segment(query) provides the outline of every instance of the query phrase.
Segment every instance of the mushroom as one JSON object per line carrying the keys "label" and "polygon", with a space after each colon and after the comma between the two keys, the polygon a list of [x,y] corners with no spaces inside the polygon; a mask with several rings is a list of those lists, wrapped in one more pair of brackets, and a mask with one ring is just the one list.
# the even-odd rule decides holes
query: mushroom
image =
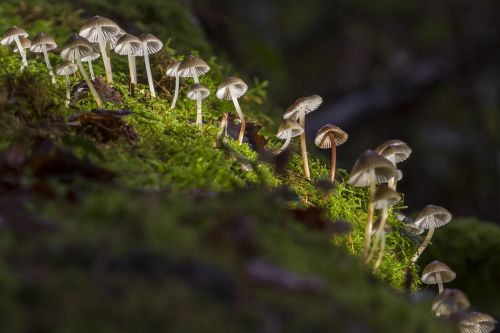
{"label": "mushroom", "polygon": [[149,59],[149,55],[159,52],[163,46],[163,44],[159,38],[151,34],[142,34],[139,38],[141,42],[141,47],[137,51],[135,55],[138,56],[144,56],[145,63],[150,91],[152,97],[156,97],[151,71],[150,63]]}
{"label": "mushroom", "polygon": [[53,72],[49,57],[48,56],[48,51],[54,50],[58,46],[52,37],[42,32],[36,35],[32,40],[30,50],[35,53],[43,53],[46,65],[50,75],[52,84],[56,84],[55,76]]}
{"label": "mushroom", "polygon": [[202,100],[206,98],[210,95],[210,90],[206,87],[199,83],[195,83],[197,84],[192,85],[187,92],[187,97],[192,100],[196,100],[197,102],[197,111],[196,124],[198,124],[201,128],[202,124]]}
{"label": "mushroom", "polygon": [[273,153],[277,155],[286,149],[290,143],[292,138],[299,136],[303,133],[303,129],[298,122],[290,119],[285,119],[281,124],[278,130],[277,136],[279,139],[286,140],[284,144],[278,150]]}
{"label": "mushroom", "polygon": [[471,305],[466,295],[461,291],[457,289],[445,289],[434,299],[432,306],[432,310],[433,314],[437,317],[443,317],[447,318],[451,315],[467,309]]}
{"label": "mushroom", "polygon": [[418,249],[416,253],[412,258],[412,262],[416,262],[430,242],[435,229],[444,225],[450,222],[452,218],[451,213],[443,207],[432,205],[427,205],[419,214],[413,223],[419,228],[428,229],[428,232],[424,240],[424,241]]}
{"label": "mushroom", "polygon": [[81,62],[81,58],[89,55],[93,50],[92,44],[85,38],[75,34],[68,39],[64,44],[61,51],[61,57],[65,60],[76,61],[79,69],[91,92],[99,108],[103,106],[99,96],[94,87],[88,76],[86,71]]}
{"label": "mushroom", "polygon": [[6,30],[1,39],[0,42],[1,45],[8,45],[16,43],[18,51],[20,49],[21,59],[21,73],[28,66],[27,63],[26,54],[25,50],[22,46],[20,38],[26,38],[30,35],[24,30],[15,26],[13,26]]}
{"label": "mushroom", "polygon": [[[378,154],[386,158],[393,163],[394,167],[398,163],[402,162],[409,158],[413,150],[403,141],[397,139],[393,139],[385,142],[378,146],[375,150]],[[401,178],[397,177],[389,180],[389,185],[392,189],[396,190],[397,183]]]}
{"label": "mushroom", "polygon": [[192,77],[195,83],[199,83],[199,76],[206,74],[210,70],[210,66],[201,58],[189,55],[181,63],[178,68],[181,77]]}
{"label": "mushroom", "polygon": [[180,82],[180,74],[179,67],[181,63],[181,62],[177,61],[173,62],[168,65],[166,71],[166,75],[170,77],[175,77],[175,88],[174,97],[171,105],[170,110],[174,109],[178,98]]}
{"label": "mushroom", "polygon": [[365,238],[363,255],[366,259],[371,245],[371,239],[373,219],[373,215],[375,203],[376,184],[387,182],[392,178],[396,176],[396,169],[390,161],[370,150],[366,150],[357,159],[350,173],[349,184],[355,187],[370,187],[370,192],[367,210],[367,220],[365,228]]}
{"label": "mushroom", "polygon": [[71,99],[70,92],[71,84],[69,75],[74,73],[78,70],[78,66],[72,62],[67,60],[64,60],[56,66],[56,74],[61,76],[65,76],[66,78],[66,101],[65,105],[68,106],[70,102],[70,97]]}
{"label": "mushroom", "polygon": [[322,103],[322,98],[318,95],[310,95],[312,96],[302,97],[296,100],[287,110],[283,116],[284,119],[290,119],[297,120],[304,130],[304,131],[301,135],[301,151],[303,163],[304,173],[306,179],[310,180],[310,174],[308,162],[306,141],[305,128],[305,118],[306,114],[310,113],[317,109]]}
{"label": "mushroom", "polygon": [[317,133],[315,139],[315,144],[318,148],[323,149],[327,149],[331,148],[332,152],[331,157],[330,182],[334,183],[333,182],[335,177],[336,159],[336,147],[346,142],[348,138],[348,134],[339,127],[331,124],[327,124],[320,128]]}
{"label": "mushroom", "polygon": [[99,44],[99,48],[103,59],[106,75],[106,79],[108,83],[113,83],[111,63],[106,48],[107,42],[112,41],[121,30],[121,28],[113,21],[107,18],[99,16],[94,16],[85,22],[80,31],[79,34],[90,42]]}
{"label": "mushroom", "polygon": [[97,59],[101,56],[100,55],[99,51],[94,48],[90,54],[86,56],[81,59],[83,62],[87,62],[90,74],[91,79],[93,80],[95,79],[95,75],[93,70],[92,61]]}
{"label": "mushroom", "polygon": [[[21,45],[24,49],[25,54],[30,48],[31,46],[31,40],[28,38],[20,38]],[[19,48],[18,50],[17,44],[16,44],[13,49],[13,52],[16,53],[20,53]]]}
{"label": "mushroom", "polygon": [[459,328],[462,333],[488,333],[493,331],[497,322],[494,318],[489,315],[484,313],[477,312],[471,311],[473,312],[464,312],[459,315]]}
{"label": "mushroom", "polygon": [[240,130],[238,140],[238,144],[241,145],[244,136],[245,128],[245,119],[237,99],[245,94],[248,88],[247,84],[241,79],[236,77],[228,77],[222,81],[222,83],[218,87],[216,94],[219,99],[224,100],[232,100],[240,120]]}
{"label": "mushroom", "polygon": [[135,53],[142,47],[142,43],[140,39],[133,35],[129,34],[125,34],[117,40],[114,50],[117,54],[122,55],[127,55],[128,57],[129,69],[130,85],[129,89],[132,96],[134,95],[135,90],[135,86],[137,83],[137,73],[136,66]]}
{"label": "mushroom", "polygon": [[436,260],[428,264],[424,269],[422,273],[422,282],[428,284],[438,284],[439,293],[443,293],[443,283],[451,282],[456,278],[456,274],[450,267],[443,263]]}

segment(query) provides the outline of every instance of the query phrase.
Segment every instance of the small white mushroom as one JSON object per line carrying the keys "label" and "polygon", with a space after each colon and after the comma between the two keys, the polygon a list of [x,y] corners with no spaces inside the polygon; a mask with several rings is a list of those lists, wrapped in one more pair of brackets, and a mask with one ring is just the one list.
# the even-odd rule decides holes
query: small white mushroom
{"label": "small white mushroom", "polygon": [[179,67],[181,63],[182,62],[175,61],[177,62],[173,62],[168,65],[166,71],[166,75],[170,77],[175,77],[175,90],[174,95],[170,109],[171,110],[175,108],[179,93],[180,83],[180,74]]}
{"label": "small white mushroom", "polygon": [[142,47],[142,43],[140,39],[133,35],[129,34],[125,34],[117,40],[114,50],[117,54],[122,55],[127,55],[128,59],[129,67],[130,87],[130,91],[131,95],[134,95],[135,87],[137,83],[136,57],[135,53]]}
{"label": "small white mushroom", "polygon": [[218,87],[216,95],[219,99],[224,100],[232,100],[235,107],[237,113],[240,119],[240,130],[238,140],[238,144],[241,145],[244,136],[246,123],[245,122],[244,116],[239,104],[238,99],[245,94],[248,88],[247,84],[241,79],[236,77],[229,77],[224,79]]}
{"label": "small white mushroom", "polygon": [[197,102],[197,111],[196,124],[200,126],[201,128],[202,124],[202,100],[206,98],[210,95],[210,92],[208,88],[203,85],[199,83],[192,85],[189,89],[187,93],[187,97],[192,100],[196,100]]}
{"label": "small white mushroom", "polygon": [[303,129],[298,122],[290,119],[285,119],[281,124],[278,130],[277,136],[279,139],[286,140],[284,144],[278,150],[273,153],[277,155],[281,153],[288,147],[291,142],[292,138],[299,136],[303,133]]}
{"label": "small white mushroom", "polygon": [[56,74],[61,76],[65,76],[66,80],[66,106],[68,106],[70,102],[70,97],[71,83],[69,75],[73,74],[78,71],[78,66],[72,62],[67,60],[64,60],[56,66]]}
{"label": "small white mushroom", "polygon": [[150,66],[149,55],[159,52],[162,48],[163,44],[159,38],[151,34],[142,34],[139,38],[142,44],[135,54],[137,56],[143,56],[144,58],[150,92],[152,97],[156,97],[156,94]]}
{"label": "small white mushroom", "polygon": [[25,49],[23,48],[21,43],[20,38],[26,38],[30,35],[24,30],[15,26],[13,26],[6,30],[1,39],[0,42],[1,45],[9,45],[15,43],[20,51],[21,57],[21,73],[28,66],[27,62]]}

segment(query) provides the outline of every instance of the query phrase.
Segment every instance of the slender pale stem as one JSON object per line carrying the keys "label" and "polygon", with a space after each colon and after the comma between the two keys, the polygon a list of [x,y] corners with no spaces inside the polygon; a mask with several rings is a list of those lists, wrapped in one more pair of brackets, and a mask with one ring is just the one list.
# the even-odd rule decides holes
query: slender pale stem
{"label": "slender pale stem", "polygon": [[367,220],[365,228],[365,235],[363,255],[364,258],[367,258],[368,252],[370,250],[371,242],[372,231],[373,219],[374,208],[375,202],[374,204],[374,199],[376,188],[375,170],[371,169],[370,172],[371,183],[370,184],[370,190],[368,206],[367,213]]}
{"label": "slender pale stem", "polygon": [[49,71],[49,76],[50,74],[52,84],[54,84],[55,86],[56,82],[55,75],[54,75],[50,61],[47,51],[46,46],[43,46],[43,51],[44,57],[48,71]]}
{"label": "slender pale stem", "polygon": [[374,268],[375,271],[377,271],[381,264],[383,257],[385,249],[385,247],[386,237],[383,233],[380,241],[380,245],[379,254],[376,262]]}
{"label": "slender pale stem", "polygon": [[443,288],[443,283],[442,278],[440,273],[438,273],[440,272],[436,273],[436,278],[438,286],[439,293],[440,295],[443,291],[444,287]]}
{"label": "slender pale stem", "polygon": [[334,182],[336,165],[336,149],[337,145],[336,144],[335,137],[333,134],[329,134],[330,138],[332,147],[331,165],[330,176],[330,182],[332,183]]}
{"label": "slender pale stem", "polygon": [[238,100],[235,95],[231,86],[230,89],[230,95],[238,115],[240,119],[240,130],[238,140],[238,144],[241,145],[242,143],[245,131],[246,123],[244,117],[244,116],[240,107]]}
{"label": "slender pale stem", "polygon": [[87,62],[90,74],[91,79],[93,80],[95,79],[95,75],[93,69],[92,61],[90,60],[87,61]]}
{"label": "slender pale stem", "polygon": [[21,56],[21,73],[28,66],[26,56],[26,52],[20,41],[19,36],[16,35],[14,38],[15,41],[19,52]]}
{"label": "slender pale stem", "polygon": [[[388,206],[387,201],[384,201],[382,210],[382,214],[380,224],[377,229],[375,233],[375,236],[373,248],[375,248],[377,244],[381,244],[379,251],[379,255],[377,261],[375,265],[375,271],[377,270],[382,260],[384,253],[384,249],[382,245],[385,241],[385,226],[388,216]],[[371,257],[370,260],[371,262]]]}
{"label": "slender pale stem", "polygon": [[395,177],[393,177],[389,179],[388,183],[388,187],[393,190],[395,191],[396,189],[396,182],[397,182]]}
{"label": "slender pale stem", "polygon": [[200,83],[199,78],[197,72],[195,68],[193,68],[191,72],[193,77],[194,82],[196,83]]}
{"label": "slender pale stem", "polygon": [[175,108],[179,93],[180,81],[180,77],[179,73],[176,73],[175,90],[174,97],[171,106],[171,110]]}
{"label": "slender pale stem", "polygon": [[66,106],[69,106],[71,97],[70,93],[71,85],[69,74],[66,74]]}
{"label": "slender pale stem", "polygon": [[197,113],[196,124],[198,124],[201,128],[202,124],[202,100],[203,99],[199,98],[197,100]]}
{"label": "slender pale stem", "polygon": [[135,88],[137,84],[137,76],[136,57],[133,55],[129,55],[129,63],[131,74],[130,72],[131,79],[130,90],[130,94],[133,96],[135,96]]}
{"label": "slender pale stem", "polygon": [[145,66],[146,68],[148,80],[150,91],[152,97],[156,97],[155,88],[154,90],[154,85],[151,72],[149,57],[148,51],[146,45],[143,46],[144,54]]}
{"label": "slender pale stem", "polygon": [[111,63],[107,53],[106,46],[106,40],[105,42],[101,29],[99,32],[98,40],[99,46],[105,69],[106,75],[106,80],[109,84],[113,82],[111,66]]}
{"label": "slender pale stem", "polygon": [[84,78],[96,102],[98,107],[102,107],[102,103],[100,98],[88,76],[83,65],[79,56],[78,54],[76,60],[81,73]]}
{"label": "slender pale stem", "polygon": [[306,139],[305,126],[305,114],[306,113],[302,112],[299,117],[299,122],[301,126],[304,130],[300,137],[301,148],[301,152],[303,163],[304,175],[306,179],[310,180],[310,176],[308,160],[307,151]]}
{"label": "slender pale stem", "polygon": [[424,241],[418,249],[416,253],[412,258],[412,262],[416,262],[420,256],[424,251],[428,245],[429,244],[434,232],[435,228],[429,228],[429,230],[424,240]]}
{"label": "slender pale stem", "polygon": [[290,136],[288,137],[287,137],[285,142],[279,149],[274,152],[275,155],[277,155],[283,152],[289,145],[291,141],[292,137]]}

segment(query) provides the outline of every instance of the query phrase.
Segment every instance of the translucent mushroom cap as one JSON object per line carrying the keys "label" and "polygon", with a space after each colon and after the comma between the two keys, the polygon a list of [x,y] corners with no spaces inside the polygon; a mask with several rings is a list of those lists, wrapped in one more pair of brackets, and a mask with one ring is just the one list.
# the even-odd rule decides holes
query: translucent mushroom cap
{"label": "translucent mushroom cap", "polygon": [[386,185],[382,185],[377,187],[375,194],[374,201],[375,199],[375,209],[380,210],[383,208],[384,204],[390,207],[394,206],[402,200],[402,196],[399,192],[395,191],[387,186]]}
{"label": "translucent mushroom cap", "polygon": [[438,284],[438,280],[437,278],[439,274],[440,280],[445,283],[452,281],[456,278],[456,274],[450,267],[443,263],[438,261],[433,261],[427,265],[424,269],[422,273],[422,282],[428,284]]}
{"label": "translucent mushroom cap", "polygon": [[327,149],[332,147],[332,136],[336,146],[338,146],[346,142],[348,138],[348,134],[339,127],[331,124],[327,124],[320,128],[317,133],[314,141],[316,146],[322,149]]}
{"label": "translucent mushroom cap", "polygon": [[144,56],[144,46],[147,50],[148,55],[149,54],[153,54],[158,52],[162,49],[163,45],[162,41],[157,37],[151,34],[143,34],[139,36],[139,38],[142,44],[142,48],[141,46],[134,55],[137,56]]}
{"label": "translucent mushroom cap", "polygon": [[114,39],[117,34],[122,30],[115,22],[110,19],[100,16],[94,16],[85,22],[80,30],[79,34],[83,37],[89,40],[90,42],[95,43],[99,42],[100,35],[106,41],[110,41]]}
{"label": "translucent mushroom cap", "polygon": [[198,84],[194,84],[188,89],[187,93],[187,97],[190,99],[194,100],[203,99],[207,98],[210,94],[210,90],[205,86],[203,84],[197,83]]}
{"label": "translucent mushroom cap", "polygon": [[232,100],[231,93],[235,98],[239,98],[245,94],[248,89],[247,84],[241,79],[237,77],[228,77],[222,81],[218,87],[216,94],[217,97],[222,100]]}
{"label": "translucent mushroom cap", "polygon": [[117,40],[114,49],[115,52],[120,55],[125,55],[134,54],[142,47],[142,43],[140,39],[136,36],[129,34],[124,34]]}
{"label": "translucent mushroom cap", "polygon": [[298,99],[288,108],[283,116],[284,119],[291,119],[298,120],[301,114],[306,114],[310,113],[314,111],[321,105],[323,101],[320,95],[312,95],[310,96],[302,97]]}
{"label": "translucent mushroom cap", "polygon": [[67,60],[64,60],[56,66],[56,74],[61,76],[70,75],[74,73],[78,70],[78,66],[72,62]]}
{"label": "translucent mushroom cap", "polygon": [[180,61],[175,61],[177,62],[173,62],[168,65],[166,71],[166,75],[170,77],[175,77],[178,75],[179,71],[179,67],[181,63]]}
{"label": "translucent mushroom cap", "polygon": [[8,28],[2,36],[0,43],[2,45],[9,45],[13,43],[15,43],[15,37],[21,38],[25,38],[29,36],[29,34],[24,30],[15,26],[11,26],[13,27]]}
{"label": "translucent mushroom cap", "polygon": [[31,52],[37,53],[41,53],[45,51],[49,51],[54,49],[58,47],[56,43],[52,37],[42,32],[34,36],[31,42],[31,46],[30,48]]}
{"label": "translucent mushroom cap", "polygon": [[488,333],[494,330],[497,322],[494,318],[487,314],[473,311],[474,312],[465,312],[460,315],[459,325],[461,332],[466,333]]}
{"label": "translucent mushroom cap", "polygon": [[361,154],[356,161],[350,173],[349,184],[356,187],[369,187],[372,181],[371,175],[373,170],[375,177],[375,183],[383,183],[388,182],[391,178],[395,177],[397,172],[396,169],[390,161],[371,150],[367,150]]}
{"label": "translucent mushroom cap", "polygon": [[95,60],[99,58],[100,56],[100,52],[94,48],[93,48],[92,52],[91,52],[86,56],[81,58],[81,60],[86,62]]}
{"label": "translucent mushroom cap", "polygon": [[432,205],[427,205],[418,215],[414,222],[414,224],[421,228],[425,229],[436,228],[443,226],[451,221],[452,217],[451,213],[443,207]]}
{"label": "translucent mushroom cap", "polygon": [[[379,216],[373,225],[372,234],[373,235],[377,232],[380,227],[382,220],[382,216]],[[384,224],[384,228],[383,232],[385,236],[391,232],[392,232],[392,226],[387,223]]]}
{"label": "translucent mushroom cap", "polygon": [[455,313],[466,310],[471,305],[466,295],[461,291],[457,289],[444,289],[435,299],[432,305],[432,311],[436,317],[447,317]]}
{"label": "translucent mushroom cap", "polygon": [[277,137],[284,140],[284,139],[293,138],[301,135],[304,131],[302,127],[299,123],[293,120],[289,119],[285,119],[281,124],[278,130]]}
{"label": "translucent mushroom cap", "polygon": [[[27,38],[20,38],[20,42],[22,47],[25,49],[30,49],[31,45],[31,41],[30,39],[26,37]],[[17,45],[15,45],[13,51],[13,52],[18,53],[19,53],[19,51],[17,47]]]}
{"label": "translucent mushroom cap", "polygon": [[413,150],[404,142],[398,139],[393,139],[385,142],[380,145],[376,148],[375,147],[375,152],[385,157],[395,164],[402,162],[409,158]]}
{"label": "translucent mushroom cap", "polygon": [[92,44],[86,39],[76,34],[74,34],[63,44],[62,49],[60,55],[64,60],[74,60],[83,58],[89,55],[94,51]]}
{"label": "translucent mushroom cap", "polygon": [[195,72],[197,76],[205,75],[210,69],[210,66],[201,58],[189,55],[180,63],[178,70],[181,77],[193,77]]}

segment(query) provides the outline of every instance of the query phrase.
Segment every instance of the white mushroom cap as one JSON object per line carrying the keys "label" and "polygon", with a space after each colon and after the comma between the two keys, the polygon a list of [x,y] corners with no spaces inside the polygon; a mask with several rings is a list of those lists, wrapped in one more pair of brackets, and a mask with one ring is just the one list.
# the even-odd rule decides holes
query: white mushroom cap
{"label": "white mushroom cap", "polygon": [[45,51],[49,51],[54,49],[58,47],[56,43],[52,37],[42,32],[33,37],[30,48],[31,52],[37,53],[41,53]]}
{"label": "white mushroom cap", "polygon": [[94,16],[85,22],[81,29],[79,33],[84,38],[93,43],[97,43],[99,40],[100,35],[106,41],[110,41],[114,39],[116,35],[120,32],[121,28],[113,21],[107,18],[99,16]]}
{"label": "white mushroom cap", "polygon": [[422,273],[422,282],[429,284],[437,284],[438,282],[437,275],[440,275],[441,282],[445,283],[453,281],[456,277],[456,272],[452,271],[450,267],[443,263],[436,260],[428,264],[424,269]]}
{"label": "white mushroom cap", "polygon": [[291,119],[298,120],[301,113],[307,114],[312,112],[318,108],[322,103],[323,101],[320,95],[312,95],[310,96],[302,97],[296,100],[287,110],[283,116],[284,119]]}
{"label": "white mushroom cap", "polygon": [[375,174],[376,183],[383,183],[387,182],[397,174],[396,169],[390,161],[370,150],[367,150],[361,154],[356,161],[352,169],[349,180],[349,184],[356,187],[365,187],[370,186],[372,180],[371,177],[371,170],[373,170]]}
{"label": "white mushroom cap", "polygon": [[204,99],[210,95],[210,90],[205,86],[203,84],[197,83],[198,84],[194,84],[188,89],[187,93],[187,97],[192,100]]}
{"label": "white mushroom cap", "polygon": [[303,129],[298,122],[295,121],[290,119],[285,119],[281,124],[278,130],[277,137],[284,140],[284,139],[293,138],[301,135],[304,131]]}
{"label": "white mushroom cap", "polygon": [[206,74],[210,70],[210,66],[201,58],[190,55],[183,61],[182,61],[178,68],[179,73],[181,77],[194,77],[194,72],[199,76]]}
{"label": "white mushroom cap", "polygon": [[[158,52],[162,49],[163,45],[162,41],[157,37],[151,34],[142,34],[139,38],[141,41],[142,45],[146,47],[148,52],[148,54],[153,54]],[[137,56],[144,56],[144,50],[141,46],[134,55]]]}
{"label": "white mushroom cap", "polygon": [[231,89],[235,98],[239,98],[245,94],[248,88],[247,84],[241,79],[236,77],[229,77],[224,79],[218,87],[216,95],[219,99],[224,100],[232,100],[231,95]]}
{"label": "white mushroom cap", "polygon": [[413,150],[404,142],[398,139],[393,139],[385,142],[378,146],[375,150],[375,152],[383,156],[388,159],[395,164],[402,162],[409,158]]}
{"label": "white mushroom cap", "polygon": [[315,139],[315,145],[322,149],[327,149],[332,147],[331,135],[333,135],[336,147],[337,146],[341,145],[346,142],[348,138],[348,134],[344,130],[337,126],[331,124],[327,124],[320,128],[317,133]]}
{"label": "white mushroom cap", "polygon": [[94,50],[92,44],[85,38],[75,34],[68,39],[63,45],[60,55],[64,60],[75,60],[78,58],[83,58],[91,54]]}
{"label": "white mushroom cap", "polygon": [[427,205],[419,214],[413,223],[420,228],[428,229],[433,228],[437,228],[443,226],[451,221],[452,217],[451,213],[443,207],[432,205]]}
{"label": "white mushroom cap", "polygon": [[432,305],[432,311],[436,317],[447,317],[453,314],[467,309],[471,305],[466,295],[461,291],[457,289],[444,289],[435,299]]}
{"label": "white mushroom cap", "polygon": [[478,312],[465,312],[460,315],[459,327],[462,333],[488,333],[493,331],[497,322],[494,318],[487,314]]}
{"label": "white mushroom cap", "polygon": [[175,62],[173,62],[168,65],[166,71],[166,75],[170,77],[176,77],[178,73],[179,69],[179,67],[181,64],[180,60]]}
{"label": "white mushroom cap", "polygon": [[129,34],[125,34],[119,38],[116,43],[114,50],[117,54],[122,55],[127,55],[131,54],[133,55],[142,47],[142,43],[140,39],[136,36]]}
{"label": "white mushroom cap", "polygon": [[78,66],[72,62],[67,60],[64,60],[56,66],[56,74],[61,76],[70,75],[74,73],[78,70]]}
{"label": "white mushroom cap", "polygon": [[81,60],[86,62],[95,60],[99,58],[100,56],[100,52],[94,48],[93,51],[86,56],[81,58]]}
{"label": "white mushroom cap", "polygon": [[394,206],[402,200],[402,195],[398,192],[392,189],[385,185],[381,185],[377,187],[374,198],[375,204],[374,208],[378,210],[383,209],[384,204],[390,207]]}
{"label": "white mushroom cap", "polygon": [[[22,47],[25,49],[30,49],[31,45],[31,41],[30,39],[26,37],[27,38],[20,38],[20,42]],[[17,45],[15,45],[13,51],[15,53],[19,53],[19,51],[17,47]]]}
{"label": "white mushroom cap", "polygon": [[27,32],[24,30],[16,26],[12,26],[12,27],[6,30],[1,39],[0,42],[1,45],[9,45],[13,43],[15,43],[15,37],[18,36],[18,38],[25,38],[29,36]]}

